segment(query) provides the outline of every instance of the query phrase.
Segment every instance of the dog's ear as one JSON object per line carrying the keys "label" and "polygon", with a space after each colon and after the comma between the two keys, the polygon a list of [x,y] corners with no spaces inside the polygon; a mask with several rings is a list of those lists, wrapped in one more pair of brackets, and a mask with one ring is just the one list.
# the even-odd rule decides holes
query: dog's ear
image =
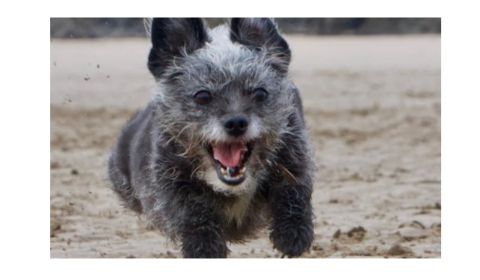
{"label": "dog's ear", "polygon": [[148,60],[148,67],[150,71],[156,78],[160,78],[168,66],[172,63],[174,58],[184,56],[204,46],[208,38],[206,27],[202,19],[196,18],[154,18],[151,24],[151,38],[152,46]]}
{"label": "dog's ear", "polygon": [[275,24],[271,19],[265,18],[233,18],[231,21],[231,30],[230,35],[232,41],[255,48],[265,48],[271,58],[271,66],[284,75],[287,72],[291,57],[291,52],[287,43],[279,33]]}

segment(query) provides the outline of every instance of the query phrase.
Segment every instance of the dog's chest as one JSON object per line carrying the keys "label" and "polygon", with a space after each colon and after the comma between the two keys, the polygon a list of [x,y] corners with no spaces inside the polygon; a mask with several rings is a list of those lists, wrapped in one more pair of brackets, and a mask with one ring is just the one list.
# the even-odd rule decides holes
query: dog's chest
{"label": "dog's chest", "polygon": [[223,212],[226,223],[234,223],[238,226],[242,225],[245,218],[251,205],[253,197],[257,187],[257,182],[250,176],[242,183],[236,186],[227,185],[218,179],[216,172],[213,168],[209,167],[201,177],[203,179],[210,185],[215,192],[226,194],[230,197],[223,207]]}
{"label": "dog's chest", "polygon": [[252,193],[248,193],[238,197],[231,202],[226,204],[224,208],[224,215],[227,223],[235,223],[238,227],[242,224],[248,212],[252,199]]}

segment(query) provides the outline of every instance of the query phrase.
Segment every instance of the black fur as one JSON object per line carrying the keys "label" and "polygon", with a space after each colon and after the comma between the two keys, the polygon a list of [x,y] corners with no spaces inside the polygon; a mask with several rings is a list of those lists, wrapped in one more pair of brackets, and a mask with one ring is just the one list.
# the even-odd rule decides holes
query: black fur
{"label": "black fur", "polygon": [[273,63],[272,66],[278,71],[283,74],[287,73],[289,64],[291,59],[291,52],[288,44],[285,39],[282,38],[278,32],[274,22],[267,18],[259,18],[255,19],[243,18],[233,18],[231,21],[231,39],[242,44],[256,48],[264,47],[273,51],[276,56],[280,58],[281,63]]}
{"label": "black fur", "polygon": [[[173,19],[167,18],[155,18],[152,22],[151,36],[152,46],[148,60],[148,67],[150,71],[156,78],[160,78],[164,71],[169,65],[175,57],[179,57],[183,56],[183,48],[188,54],[204,46],[208,39],[208,37],[203,20],[196,18]],[[190,36],[185,36],[186,33]]]}
{"label": "black fur", "polygon": [[[309,248],[313,239],[313,218],[311,205],[313,164],[306,135],[300,96],[295,87],[276,69],[271,71],[259,62],[257,72],[266,71],[263,82],[269,82],[265,86],[272,97],[265,106],[246,104],[245,114],[261,117],[263,126],[268,131],[265,142],[259,137],[254,151],[258,159],[252,159],[249,167],[255,180],[255,188],[240,222],[229,218],[228,212],[231,206],[242,200],[242,195],[216,191],[198,172],[205,155],[204,147],[198,144],[202,141],[198,130],[191,130],[188,137],[181,135],[191,124],[209,126],[208,118],[213,115],[219,119],[229,113],[227,98],[224,94],[226,104],[218,103],[214,107],[196,107],[189,94],[182,94],[191,83],[164,74],[177,56],[183,55],[178,48],[184,46],[188,53],[205,46],[208,36],[200,19],[154,19],[152,26],[152,48],[149,60],[149,67],[155,77],[169,88],[162,98],[153,100],[147,107],[132,118],[123,130],[109,160],[109,176],[115,190],[127,206],[138,213],[143,213],[153,225],[172,239],[180,242],[184,257],[224,258],[228,253],[227,242],[242,242],[254,236],[260,228],[270,225],[271,232],[270,236],[274,247],[289,257],[299,256]],[[232,38],[249,48],[250,44],[263,40],[266,45],[281,47],[289,59],[290,52],[287,45],[277,32],[272,22],[264,19],[252,20],[247,24],[241,19],[234,19],[231,24]],[[227,90],[232,102],[238,101],[236,84],[241,90],[243,78],[232,74],[235,81]],[[200,77],[204,72],[199,70],[204,65],[199,60],[184,71],[198,71],[185,76]],[[224,83],[223,77],[208,76],[203,79],[209,82]],[[192,155],[185,153],[185,143],[196,145]],[[263,27],[253,36],[249,31],[252,26]],[[250,62],[258,54],[244,51]],[[275,135],[285,129],[288,133]],[[240,96],[245,96],[244,92],[238,90]],[[223,75],[227,71],[219,71]]]}

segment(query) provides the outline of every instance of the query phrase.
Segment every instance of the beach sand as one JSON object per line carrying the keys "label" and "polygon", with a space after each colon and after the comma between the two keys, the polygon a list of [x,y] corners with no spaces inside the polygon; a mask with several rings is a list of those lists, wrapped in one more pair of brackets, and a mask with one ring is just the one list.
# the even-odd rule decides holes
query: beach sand
{"label": "beach sand", "polygon": [[[293,52],[290,76],[301,92],[311,140],[314,146],[317,169],[312,202],[315,214],[315,239],[311,250],[302,256],[326,258],[349,257],[408,257],[437,258],[441,256],[441,96],[440,35],[406,36],[335,36],[327,37],[291,35],[286,36]],[[181,257],[180,249],[159,233],[148,228],[144,219],[123,208],[119,200],[108,186],[106,163],[109,151],[127,119],[150,100],[154,82],[145,65],[149,46],[148,39],[51,40],[51,201],[50,216],[51,228],[50,253],[52,258],[134,258]],[[259,237],[243,244],[231,244],[229,257],[281,257],[268,239],[268,230],[263,230]]]}

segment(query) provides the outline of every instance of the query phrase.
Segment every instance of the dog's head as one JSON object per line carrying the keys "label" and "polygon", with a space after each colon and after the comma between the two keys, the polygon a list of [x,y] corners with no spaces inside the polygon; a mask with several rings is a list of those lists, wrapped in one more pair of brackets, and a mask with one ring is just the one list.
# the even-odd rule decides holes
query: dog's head
{"label": "dog's head", "polygon": [[149,69],[157,80],[158,88],[156,99],[162,109],[162,129],[171,137],[166,141],[175,141],[183,148],[184,156],[199,160],[198,172],[203,172],[205,179],[221,190],[231,193],[239,193],[246,190],[248,180],[257,180],[266,166],[275,160],[274,155],[280,143],[281,133],[288,133],[288,118],[294,110],[292,85],[287,78],[287,73],[291,55],[288,44],[281,36],[272,20],[263,18],[252,18],[232,19],[229,25],[223,25],[209,30],[201,19],[163,19],[153,19],[151,26],[152,48],[150,52],[148,64]]}

